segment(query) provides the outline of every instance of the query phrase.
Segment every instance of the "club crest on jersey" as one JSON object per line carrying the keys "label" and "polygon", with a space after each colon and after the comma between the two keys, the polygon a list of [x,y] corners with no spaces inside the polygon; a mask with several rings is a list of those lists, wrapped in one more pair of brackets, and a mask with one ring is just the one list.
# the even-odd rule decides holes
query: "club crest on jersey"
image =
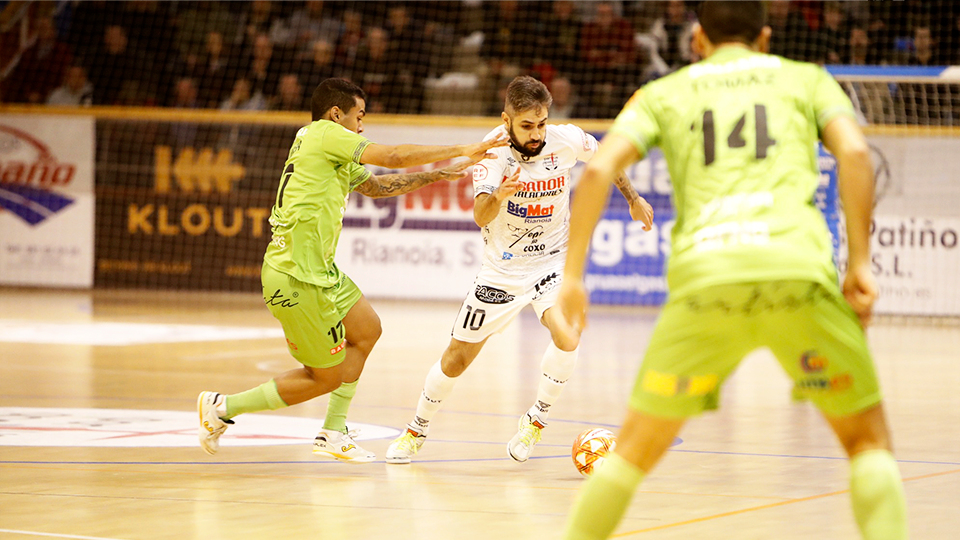
{"label": "club crest on jersey", "polygon": [[507,159],[508,166],[512,167],[516,165],[518,163],[517,162],[512,156],[508,156]]}
{"label": "club crest on jersey", "polygon": [[559,167],[559,158],[554,154],[552,153],[544,159],[542,163],[545,169],[550,171],[555,170]]}
{"label": "club crest on jersey", "polygon": [[528,204],[519,204],[508,200],[507,208],[507,212],[512,215],[523,218],[528,222],[551,218],[554,210],[554,205]]}

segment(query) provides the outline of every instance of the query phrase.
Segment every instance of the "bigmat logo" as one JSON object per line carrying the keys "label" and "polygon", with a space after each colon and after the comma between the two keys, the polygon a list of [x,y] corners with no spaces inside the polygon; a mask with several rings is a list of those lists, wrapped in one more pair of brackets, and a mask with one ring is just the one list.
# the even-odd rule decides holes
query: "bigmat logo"
{"label": "bigmat logo", "polygon": [[75,164],[59,162],[48,146],[28,133],[0,123],[0,209],[12,212],[31,225],[36,225],[71,205],[75,200],[53,190],[67,186],[73,181],[77,168]]}
{"label": "bigmat logo", "polygon": [[[443,231],[479,231],[473,217],[474,195],[472,177],[466,176],[458,180],[437,182],[400,196],[372,199],[352,194],[348,202],[348,207],[343,223],[344,228],[359,228]],[[395,170],[376,167],[370,169],[376,175],[416,173],[446,166],[455,160],[447,160],[401,170]]]}

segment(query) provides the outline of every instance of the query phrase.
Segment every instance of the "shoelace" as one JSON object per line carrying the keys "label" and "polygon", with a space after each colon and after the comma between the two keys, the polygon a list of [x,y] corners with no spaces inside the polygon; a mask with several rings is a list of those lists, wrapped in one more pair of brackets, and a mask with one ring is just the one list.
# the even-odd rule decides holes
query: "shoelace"
{"label": "shoelace", "polygon": [[398,446],[401,451],[407,452],[411,452],[416,455],[420,447],[416,443],[416,437],[410,433],[406,432],[399,442]]}
{"label": "shoelace", "polygon": [[519,442],[525,446],[529,447],[538,442],[541,438],[541,430],[531,423],[523,427],[521,436]]}

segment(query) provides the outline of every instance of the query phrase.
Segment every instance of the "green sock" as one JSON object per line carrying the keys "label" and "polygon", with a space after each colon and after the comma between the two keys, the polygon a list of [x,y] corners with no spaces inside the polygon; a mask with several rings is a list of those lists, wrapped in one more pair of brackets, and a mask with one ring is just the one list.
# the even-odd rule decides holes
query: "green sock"
{"label": "green sock", "polygon": [[645,476],[642,470],[614,453],[606,459],[605,463],[589,479],[581,490],[568,521],[564,540],[596,540],[609,538],[620,521],[637,487]]}
{"label": "green sock", "polygon": [[240,414],[259,411],[280,409],[288,406],[279,395],[276,383],[273,379],[255,388],[233,395],[225,396],[225,403],[227,414],[222,418],[230,419]]}
{"label": "green sock", "polygon": [[323,429],[333,430],[342,432],[346,432],[346,417],[351,402],[355,394],[358,381],[348,383],[342,383],[336,390],[331,393],[329,400]]}
{"label": "green sock", "polygon": [[906,507],[901,477],[896,460],[888,450],[869,450],[853,456],[850,466],[850,488],[854,514],[864,540],[903,540],[908,538]]}

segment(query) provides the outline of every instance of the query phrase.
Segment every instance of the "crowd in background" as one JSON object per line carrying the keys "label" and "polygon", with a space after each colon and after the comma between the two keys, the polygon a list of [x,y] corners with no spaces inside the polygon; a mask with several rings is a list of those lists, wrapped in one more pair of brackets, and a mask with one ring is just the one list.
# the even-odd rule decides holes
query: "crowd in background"
{"label": "crowd in background", "polygon": [[[309,110],[309,99],[318,82],[333,76],[349,78],[368,91],[368,112],[419,114],[426,112],[427,83],[452,72],[467,72],[490,85],[486,114],[499,112],[503,84],[519,73],[529,73],[543,80],[555,95],[552,117],[611,118],[636,87],[696,60],[690,41],[697,2],[667,1],[568,2],[466,1],[395,2],[282,2],[259,0],[248,2],[50,2],[32,23],[33,42],[3,67],[0,101],[60,105],[137,105],[234,110]],[[960,64],[960,9],[953,2],[912,0],[901,2],[851,2],[783,1],[770,3],[771,52],[790,58],[826,64],[878,64],[939,65]],[[847,88],[854,96],[864,89]]]}

